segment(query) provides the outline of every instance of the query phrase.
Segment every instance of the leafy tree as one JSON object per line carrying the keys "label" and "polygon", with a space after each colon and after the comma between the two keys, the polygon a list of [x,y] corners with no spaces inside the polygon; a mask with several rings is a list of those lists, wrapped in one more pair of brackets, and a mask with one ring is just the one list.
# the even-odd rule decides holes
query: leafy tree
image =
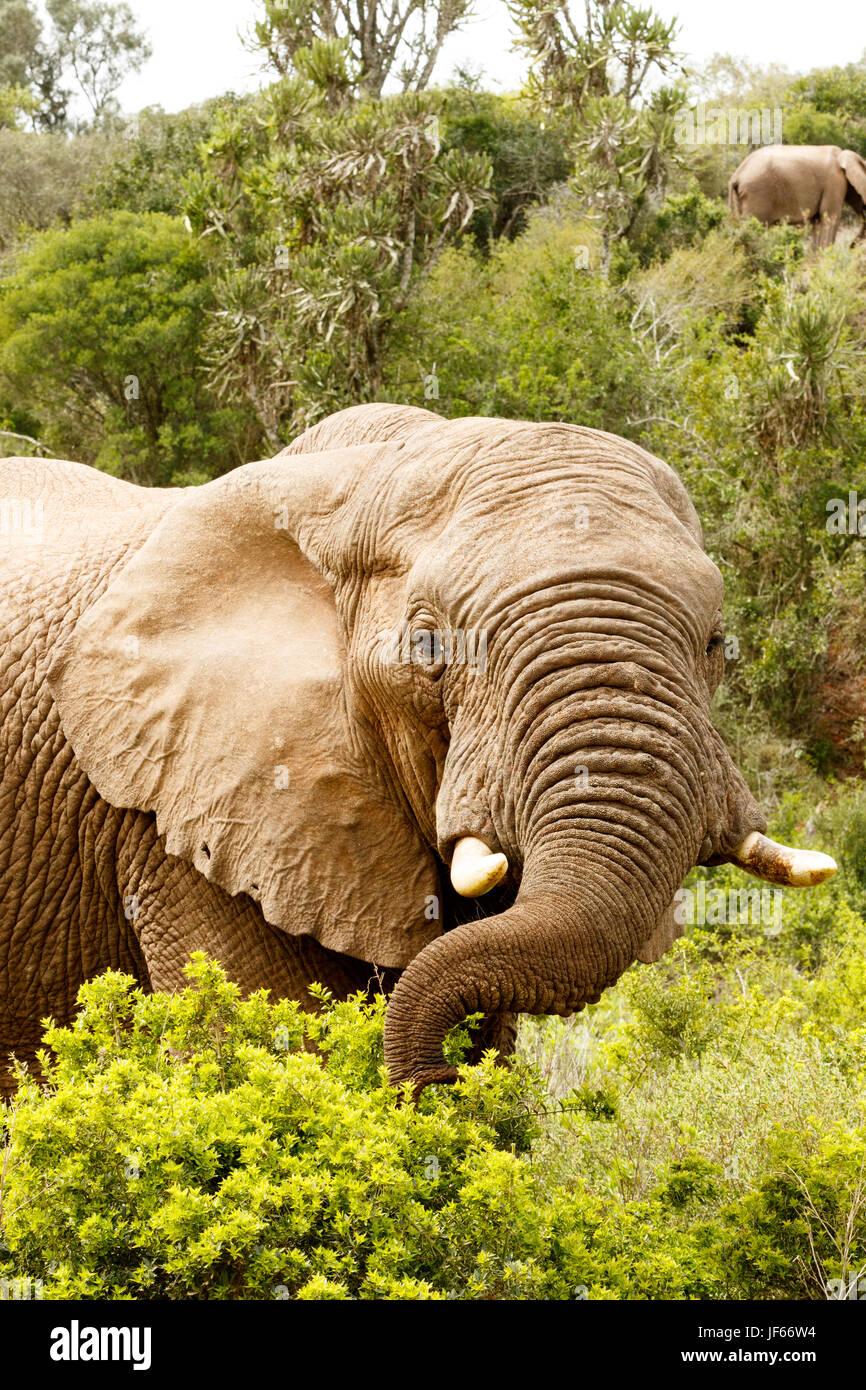
{"label": "leafy tree", "polygon": [[[75,222],[67,229],[42,232],[15,259],[12,274],[0,283],[0,397],[37,420],[35,432],[47,448],[143,483],[166,484],[191,473],[198,481],[254,456],[258,439],[253,422],[236,411],[220,408],[206,390],[197,365],[212,295],[207,258],[180,221],[161,214],[119,213]],[[22,452],[19,444],[6,452]]]}
{"label": "leafy tree", "polygon": [[688,71],[690,93],[694,99],[720,105],[736,107],[772,107],[787,103],[790,88],[795,76],[786,66],[776,63],[761,65],[731,54],[715,53],[707,62],[696,68],[690,67]]}
{"label": "leafy tree", "polygon": [[490,242],[503,236],[512,239],[525,229],[528,208],[545,200],[554,185],[565,180],[572,168],[565,129],[555,118],[544,121],[532,113],[525,101],[478,90],[473,86],[462,85],[446,93],[443,124],[443,145],[446,150],[457,149],[487,155],[491,164],[490,199],[474,213],[469,227],[480,249],[486,250]]}
{"label": "leafy tree", "polygon": [[793,82],[790,93],[797,103],[790,112],[786,112],[785,143],[836,143],[866,153],[866,61],[845,66],[815,70]]}
{"label": "leafy tree", "polygon": [[835,144],[866,152],[866,64],[862,61],[845,66],[814,70],[806,74],[792,74],[785,66],[774,64],[764,67],[727,54],[716,54],[708,63],[690,73],[690,85],[693,97],[725,106],[741,108],[781,107],[784,113],[783,138],[787,144]]}
{"label": "leafy tree", "polygon": [[574,17],[568,0],[510,0],[509,8],[520,34],[518,45],[529,54],[530,70],[527,91],[540,109],[557,112],[573,129],[577,156],[572,186],[600,227],[602,268],[607,274],[613,242],[629,232],[648,193],[663,200],[668,164],[674,153],[675,115],[685,98],[684,90],[664,87],[642,102],[647,77],[654,71],[665,73],[681,70],[681,61],[673,49],[678,21],[665,21],[649,9],[640,9],[622,0],[588,0],[582,21]]}
{"label": "leafy tree", "polygon": [[702,243],[710,231],[724,223],[726,216],[725,207],[716,200],[707,198],[694,183],[688,191],[670,195],[659,209],[655,210],[638,225],[629,241],[641,266],[647,266],[654,259],[666,259],[677,249]]}
{"label": "leafy tree", "polygon": [[99,121],[116,108],[113,95],[129,72],[138,70],[150,55],[150,45],[137,27],[129,5],[108,0],[46,0],[46,7],[53,26],[47,38],[33,0],[0,0],[0,86],[20,87],[31,93],[26,108],[37,128],[48,131],[66,128],[72,91],[68,84],[72,79],[89,105],[94,121]]}
{"label": "leafy tree", "polygon": [[302,78],[285,78],[262,96],[255,121],[224,113],[206,147],[207,169],[189,188],[188,212],[192,225],[211,247],[218,305],[208,337],[207,356],[213,385],[222,398],[253,409],[270,447],[278,448],[286,435],[347,404],[376,398],[382,379],[385,347],[394,325],[445,245],[460,234],[487,193],[491,169],[485,157],[459,148],[440,150],[441,94],[415,93],[333,110],[320,90]]}
{"label": "leafy tree", "polygon": [[801,100],[786,109],[784,117],[784,143],[794,145],[808,144],[819,145],[838,145],[842,148],[862,148],[863,142],[862,132],[853,133],[842,116],[837,113],[818,110],[813,103]]}
{"label": "leafy tree", "polygon": [[18,85],[0,85],[0,130],[13,129],[19,128],[22,116],[32,117],[35,105],[32,93],[28,87]]}
{"label": "leafy tree", "polygon": [[645,81],[654,69],[666,74],[681,66],[673,48],[679,21],[665,21],[649,8],[639,8],[622,0],[586,0],[584,17],[575,19],[569,0],[508,0],[509,10],[518,30],[517,46],[528,55],[530,67],[528,90],[540,106],[555,110],[564,109],[579,113],[591,98],[619,97],[628,107],[634,104],[643,93]]}
{"label": "leafy tree", "polygon": [[[221,111],[236,111],[239,115],[248,109],[246,101],[230,93],[176,113],[165,113],[158,107],[146,108],[127,121],[112,144],[110,157],[94,176],[88,189],[88,206],[97,210],[125,209],[136,212],[165,212],[175,216],[184,214],[187,195],[186,182],[201,172],[200,146],[210,137]],[[254,118],[250,107],[249,120]]]}
{"label": "leafy tree", "polygon": [[17,238],[34,229],[41,230],[58,223],[66,226],[74,216],[94,206],[88,188],[110,155],[115,143],[105,131],[92,131],[72,137],[58,132],[42,133],[0,128],[0,252],[7,250]]}
{"label": "leafy tree", "polygon": [[469,18],[474,0],[352,0],[264,0],[265,16],[255,24],[250,46],[264,53],[270,65],[282,76],[300,75],[313,82],[337,104],[348,95],[380,98],[389,79],[400,84],[402,92],[422,91],[429,85],[435,64],[445,40]]}
{"label": "leafy tree", "polygon": [[26,87],[36,60],[41,34],[40,22],[29,0],[0,0],[0,85]]}
{"label": "leafy tree", "polygon": [[[419,291],[396,333],[387,364],[386,397],[441,410],[444,415],[486,415],[564,421],[635,435],[629,419],[646,415],[652,377],[648,361],[631,330],[631,305],[587,263],[596,256],[598,235],[579,217],[574,203],[563,199],[565,206],[531,212],[527,232],[512,243],[499,243],[487,262],[481,262],[464,247],[448,249]],[[428,395],[434,367],[435,396]]]}
{"label": "leafy tree", "polygon": [[47,8],[54,25],[53,46],[62,69],[71,71],[97,122],[114,107],[113,96],[129,72],[138,71],[151,53],[150,45],[136,26],[132,11],[126,3],[111,3],[107,0],[46,0]]}
{"label": "leafy tree", "polygon": [[17,109],[27,114],[41,129],[55,129],[64,123],[71,93],[63,86],[60,60],[56,49],[45,44],[41,19],[32,0],[0,0],[0,88],[11,89],[21,94],[14,100]]}
{"label": "leafy tree", "polygon": [[653,193],[658,203],[663,200],[667,176],[667,162],[674,154],[675,114],[682,104],[684,94],[681,90],[664,88],[655,93],[647,107],[640,109],[631,108],[622,95],[591,97],[584,104],[575,123],[577,156],[576,167],[571,183],[592,218],[598,222],[601,235],[601,261],[603,272],[608,273],[613,243],[631,232],[648,194]]}

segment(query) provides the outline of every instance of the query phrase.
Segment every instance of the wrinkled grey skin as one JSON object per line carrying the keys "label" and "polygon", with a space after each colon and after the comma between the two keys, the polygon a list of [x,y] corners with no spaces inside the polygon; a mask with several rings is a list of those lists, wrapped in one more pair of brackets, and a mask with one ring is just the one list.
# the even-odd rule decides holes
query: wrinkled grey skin
{"label": "wrinkled grey skin", "polygon": [[[149,989],[180,989],[189,952],[207,948],[242,986],[305,1000],[308,983],[320,979],[338,994],[398,982],[387,1013],[386,1054],[393,1079],[420,1085],[454,1077],[441,1056],[445,1032],[472,1011],[488,1018],[480,1043],[510,1051],[516,1013],[568,1013],[597,998],[635,958],[654,959],[674,938],[672,896],[695,863],[722,862],[764,819],[710,722],[710,701],[722,674],[721,576],[701,548],[699,521],[668,466],[620,438],[575,426],[442,418],[406,407],[364,406],[326,419],[279,456],[192,490],[142,490],[79,465],[28,459],[0,463],[0,498],[44,503],[44,535],[4,534],[0,869],[0,1050],[32,1059],[43,1015],[69,1020],[79,983],[110,965],[132,971]],[[477,902],[456,898],[446,874],[455,842],[472,834],[509,856],[509,877]],[[409,629],[484,633],[487,662],[443,661],[434,649],[396,658],[387,635]]]}
{"label": "wrinkled grey skin", "polygon": [[754,217],[770,226],[787,220],[793,224],[811,226],[814,246],[825,247],[834,244],[844,207],[848,205],[863,219],[857,241],[866,236],[866,163],[858,153],[833,146],[799,146],[771,145],[752,151],[739,165],[729,182],[729,206],[736,219]]}

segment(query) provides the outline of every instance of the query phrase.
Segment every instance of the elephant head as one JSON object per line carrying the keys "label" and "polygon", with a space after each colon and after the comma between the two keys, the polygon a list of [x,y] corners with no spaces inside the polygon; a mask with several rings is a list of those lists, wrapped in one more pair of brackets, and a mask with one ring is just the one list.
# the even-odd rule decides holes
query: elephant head
{"label": "elephant head", "polygon": [[[850,150],[842,150],[838,161],[847,181],[845,200],[862,217],[866,216],[866,160],[857,152]],[[858,239],[862,238],[866,229],[861,227]]]}
{"label": "elephant head", "polygon": [[833,870],[832,860],[775,846],[763,836],[765,820],[711,723],[710,704],[724,666],[721,575],[702,549],[699,522],[685,491],[668,466],[622,438],[572,425],[443,418],[412,408],[367,405],[330,417],[272,460],[251,464],[197,489],[186,489],[79,624],[50,673],[64,731],[96,789],[114,805],[154,812],[168,852],[184,857],[228,893],[251,895],[269,923],[367,961],[404,969],[386,1013],[386,1056],[393,1080],[419,1086],[453,1077],[441,1053],[447,1031],[470,1013],[569,1013],[598,997],[635,958],[652,959],[674,939],[673,895],[694,864],[734,861],[775,882],[816,882]]}

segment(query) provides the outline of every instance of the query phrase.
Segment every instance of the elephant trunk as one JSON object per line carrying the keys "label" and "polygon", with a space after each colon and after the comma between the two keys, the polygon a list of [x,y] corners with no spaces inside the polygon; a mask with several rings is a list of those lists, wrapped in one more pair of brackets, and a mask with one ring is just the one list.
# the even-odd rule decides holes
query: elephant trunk
{"label": "elephant trunk", "polygon": [[635,959],[670,905],[678,885],[699,854],[700,835],[668,788],[642,785],[629,777],[606,789],[608,799],[564,805],[568,790],[551,786],[536,805],[518,897],[512,907],[499,915],[455,927],[425,948],[405,970],[389,1003],[385,1035],[386,1060],[394,1083],[411,1082],[417,1094],[428,1083],[453,1080],[457,1073],[443,1061],[443,1043],[448,1031],[471,1013],[568,1014],[597,999]]}
{"label": "elephant trunk", "polygon": [[[575,863],[570,877],[575,887],[542,888],[539,880],[549,877],[542,864],[529,865],[516,903],[498,916],[459,926],[432,942],[405,970],[390,1001],[386,1020],[385,1057],[393,1083],[411,1082],[416,1094],[428,1083],[455,1080],[456,1072],[443,1059],[443,1043],[448,1031],[472,1013],[519,1013],[568,1015],[599,998],[633,960],[648,929],[638,924],[647,918],[622,902],[627,886],[610,882],[608,895],[592,890],[592,864]],[[674,893],[666,883],[644,900],[644,911],[658,919]]]}

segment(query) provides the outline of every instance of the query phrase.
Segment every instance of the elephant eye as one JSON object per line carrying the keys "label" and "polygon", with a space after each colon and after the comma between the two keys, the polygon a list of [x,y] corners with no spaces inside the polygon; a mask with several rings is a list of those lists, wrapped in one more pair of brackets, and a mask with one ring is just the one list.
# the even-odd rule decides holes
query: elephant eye
{"label": "elephant eye", "polygon": [[717,633],[710,638],[706,648],[706,653],[707,657],[712,657],[723,648],[724,638],[723,634]]}
{"label": "elephant eye", "polygon": [[410,638],[410,658],[413,663],[423,668],[429,675],[434,676],[441,674],[447,665],[447,657],[446,644],[440,631],[426,628],[413,629]]}

